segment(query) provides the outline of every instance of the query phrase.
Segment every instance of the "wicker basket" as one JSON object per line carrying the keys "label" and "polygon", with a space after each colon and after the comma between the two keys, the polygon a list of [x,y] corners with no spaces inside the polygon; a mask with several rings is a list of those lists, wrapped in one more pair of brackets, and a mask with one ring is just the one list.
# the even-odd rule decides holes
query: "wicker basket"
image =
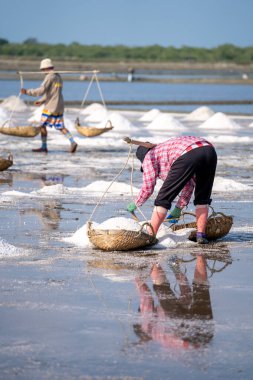
{"label": "wicker basket", "polygon": [[[217,213],[213,211],[211,215],[209,217],[207,221],[206,230],[206,235],[209,240],[215,240],[223,237],[228,234],[232,226],[233,222],[233,218],[232,216],[228,216],[221,212],[217,212]],[[196,222],[192,222],[188,223],[180,224],[172,226],[173,231],[185,228],[192,228],[196,229]],[[196,238],[196,231],[194,231],[190,234],[189,239],[191,240],[195,240]],[[191,215],[195,217],[195,214],[189,213],[184,213],[184,215]]]}
{"label": "wicker basket", "polygon": [[144,226],[148,225],[152,227],[149,223],[144,223],[139,231],[119,230],[101,230],[92,228],[92,223],[91,220],[88,224],[88,231],[87,229],[88,236],[92,244],[98,248],[105,251],[127,251],[149,246],[157,243],[156,234],[150,235],[143,231]]}
{"label": "wicker basket", "polygon": [[7,169],[11,166],[13,165],[13,156],[11,155],[9,155],[7,159],[4,158],[0,156],[0,171],[3,171]]}
{"label": "wicker basket", "polygon": [[110,121],[108,121],[106,125],[109,124],[109,127],[100,128],[94,127],[85,126],[81,126],[79,122],[79,121],[78,117],[75,122],[75,127],[80,134],[87,137],[94,137],[100,135],[113,129],[113,127]]}
{"label": "wicker basket", "polygon": [[7,135],[10,135],[20,137],[24,137],[29,138],[34,137],[40,133],[40,129],[39,127],[35,127],[31,125],[27,125],[29,126],[21,126],[9,127],[1,126],[0,129],[0,133]]}

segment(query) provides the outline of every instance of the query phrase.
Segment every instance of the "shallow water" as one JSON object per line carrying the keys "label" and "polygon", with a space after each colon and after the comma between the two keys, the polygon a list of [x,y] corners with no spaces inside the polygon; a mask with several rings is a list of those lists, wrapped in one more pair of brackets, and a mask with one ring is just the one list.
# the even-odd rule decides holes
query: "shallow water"
{"label": "shallow water", "polygon": [[[245,101],[252,100],[253,85],[249,84],[199,84],[181,83],[177,84],[159,83],[133,82],[132,83],[124,82],[103,82],[100,85],[105,102],[114,101],[152,102],[181,101],[187,102],[195,101],[193,102],[224,101]],[[77,81],[65,81],[63,92],[65,101],[76,101],[81,104],[88,89],[89,88],[86,100],[90,102],[102,101],[97,85],[93,84],[89,87],[89,82]],[[223,112],[235,114],[239,113],[244,114],[253,115],[253,105],[249,104],[229,105],[230,104],[216,105],[211,106],[217,112]],[[0,99],[3,99],[14,94],[18,95],[20,88],[20,84],[19,80],[0,80]],[[199,106],[197,105],[161,105],[153,103],[155,107],[165,111],[190,112]],[[24,84],[25,88],[38,88],[41,82],[37,81],[25,80]],[[129,108],[134,109],[148,110],[150,106],[138,104],[138,105],[124,106],[125,110]],[[23,96],[24,99],[31,101],[32,97]],[[122,106],[117,107],[122,109]]]}
{"label": "shallow water", "polygon": [[[250,379],[252,375],[253,329],[252,322],[253,212],[252,181],[253,155],[252,141],[253,137],[252,118],[235,118],[243,129],[237,130],[200,131],[196,122],[183,121],[183,115],[175,115],[192,133],[207,136],[215,143],[219,157],[216,188],[213,194],[213,205],[216,210],[234,216],[234,224],[228,236],[216,243],[203,248],[196,245],[122,253],[101,251],[68,243],[64,239],[71,236],[87,222],[102,193],[84,191],[86,186],[97,181],[111,182],[123,167],[127,159],[128,147],[120,141],[126,132],[123,127],[93,139],[76,136],[79,146],[75,156],[68,153],[68,143],[54,131],[49,131],[49,155],[33,155],[30,150],[39,144],[39,137],[29,140],[0,135],[1,154],[5,155],[10,149],[14,156],[14,165],[7,171],[0,173],[0,285],[1,289],[0,304],[0,379],[11,379],[181,379],[185,376],[189,379]],[[123,192],[109,194],[95,212],[93,220],[99,223],[113,216],[127,217],[126,206],[132,196]],[[172,135],[163,131],[149,131],[138,121],[142,113],[126,112],[125,115],[137,129],[126,133],[135,137],[161,141]],[[127,168],[116,181],[130,184],[131,165],[130,161]],[[139,189],[141,182],[138,165],[135,161],[133,185]],[[145,215],[150,216],[154,197],[143,208]],[[19,120],[27,120],[32,110],[18,114]],[[65,113],[73,121],[77,111],[72,109]],[[58,192],[50,193],[50,185],[59,185]],[[243,185],[249,186],[249,190],[242,192]],[[224,179],[231,181],[227,189]],[[190,203],[189,210],[195,210]]]}

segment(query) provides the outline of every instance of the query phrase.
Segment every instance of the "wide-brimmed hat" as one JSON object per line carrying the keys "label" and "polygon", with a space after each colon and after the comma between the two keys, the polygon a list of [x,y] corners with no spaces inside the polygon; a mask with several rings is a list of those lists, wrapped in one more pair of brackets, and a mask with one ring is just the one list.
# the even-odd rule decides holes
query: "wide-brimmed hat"
{"label": "wide-brimmed hat", "polygon": [[51,60],[52,59],[47,58],[45,59],[43,59],[40,64],[40,70],[45,69],[53,68],[54,66]]}
{"label": "wide-brimmed hat", "polygon": [[[141,161],[142,164],[144,160],[147,153],[149,152],[150,148],[142,147],[144,146],[139,146],[137,149],[136,153],[136,157]],[[140,170],[143,172],[142,166]]]}

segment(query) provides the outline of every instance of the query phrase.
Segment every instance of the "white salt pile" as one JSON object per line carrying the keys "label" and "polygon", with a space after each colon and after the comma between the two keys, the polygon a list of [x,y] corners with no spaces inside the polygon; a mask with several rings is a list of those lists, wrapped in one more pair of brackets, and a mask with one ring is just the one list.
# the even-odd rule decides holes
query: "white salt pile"
{"label": "white salt pile", "polygon": [[23,100],[16,96],[11,96],[7,98],[1,103],[1,107],[11,111],[14,110],[18,112],[27,110],[28,107],[27,106]]}
{"label": "white salt pile", "polygon": [[154,120],[159,114],[161,114],[160,110],[156,109],[151,109],[151,110],[147,112],[139,118],[139,121],[146,122],[150,122]]}
{"label": "white salt pile", "polygon": [[201,129],[215,129],[223,132],[227,130],[236,130],[241,129],[241,126],[234,121],[229,117],[223,113],[221,112],[217,112],[219,113],[216,113],[198,127]]}
{"label": "white salt pile", "polygon": [[[81,247],[91,247],[93,246],[88,237],[87,232],[87,223],[86,223],[71,236],[63,239],[63,241],[71,243]],[[97,223],[93,222],[92,225],[93,229],[97,227]]]}
{"label": "white salt pile", "polygon": [[[183,229],[179,231],[172,232],[170,228],[163,224],[160,228],[157,236],[159,240],[159,243],[152,247],[154,248],[161,249],[166,249],[170,247],[183,246],[181,245],[187,246],[195,244],[187,239],[193,229]],[[92,227],[93,229],[108,230],[118,230],[139,231],[143,222],[138,223],[132,219],[128,218],[121,217],[109,218],[111,219],[106,220],[100,224],[93,222]],[[70,237],[64,238],[63,240],[70,243],[74,244],[78,246],[87,247],[92,247],[87,234],[87,223],[79,229]]]}
{"label": "white salt pile", "polygon": [[[108,193],[121,194],[131,194],[131,186],[127,184],[120,182],[115,182],[110,186],[111,182],[107,181],[95,181],[83,188],[84,192],[90,192],[99,194],[104,192],[107,191]],[[132,187],[133,193],[136,194],[140,191],[136,188],[136,187]],[[109,185],[110,187],[108,190]]]}
{"label": "white salt pile", "polygon": [[97,225],[96,229],[107,230],[122,230],[135,231],[139,231],[141,227],[140,224],[132,219],[128,218],[120,217],[114,217],[116,218],[111,218],[98,225]]}
{"label": "white salt pile", "polygon": [[253,189],[252,187],[230,179],[226,179],[221,177],[215,177],[213,188],[213,191],[219,192],[223,192],[242,191],[251,191],[251,193]]}
{"label": "white salt pile", "polygon": [[45,186],[41,189],[36,191],[31,192],[31,194],[46,195],[56,195],[69,194],[69,191],[67,187],[66,187],[62,184],[57,184],[55,185]]}
{"label": "white salt pile", "polygon": [[205,135],[205,138],[212,143],[221,143],[226,144],[226,143],[230,144],[237,143],[253,143],[253,138],[249,136],[228,135],[226,133],[225,135],[219,134],[220,131],[215,132],[217,133],[216,135],[212,134],[208,135]]}
{"label": "white salt pile", "polygon": [[7,120],[8,116],[5,110],[1,107],[0,108],[0,122]]}
{"label": "white salt pile", "polygon": [[188,238],[190,234],[193,229],[186,228],[184,229],[173,232],[167,227],[163,225],[162,225],[159,230],[157,236],[159,240],[158,244],[154,247],[162,249],[166,248],[171,247],[171,248],[179,246],[189,246],[194,245],[194,242],[190,241]]}
{"label": "white salt pile", "polygon": [[105,109],[105,108],[102,104],[98,103],[92,103],[92,104],[84,108],[80,113],[84,115],[88,115],[96,111]]}
{"label": "white salt pile", "polygon": [[95,111],[90,114],[85,118],[85,122],[101,122],[105,119],[107,118],[108,120],[108,116],[109,114],[106,108],[102,108]]}
{"label": "white salt pile", "polygon": [[31,117],[29,119],[28,117],[28,122],[31,123],[38,123],[40,121],[41,117],[42,111],[44,107],[42,104],[41,106],[35,109],[32,113]]}
{"label": "white salt pile", "polygon": [[22,197],[20,198],[26,197],[30,197],[30,193],[26,193],[18,191],[13,190],[11,191],[7,191],[2,193],[3,196],[8,198],[9,197]]}
{"label": "white salt pile", "polygon": [[3,258],[10,258],[23,255],[29,253],[24,250],[15,246],[10,244],[4,240],[0,238],[0,259]]}
{"label": "white salt pile", "polygon": [[204,121],[208,119],[212,116],[214,115],[214,111],[208,107],[204,106],[203,106],[196,109],[189,114],[184,118],[185,120],[194,121]]}
{"label": "white salt pile", "polygon": [[169,131],[169,130],[174,132],[187,130],[187,129],[181,122],[177,120],[173,117],[167,114],[162,114],[162,113],[155,117],[155,118],[147,127],[147,129],[152,130]]}
{"label": "white salt pile", "polygon": [[108,119],[110,120],[115,130],[134,130],[135,128],[131,122],[125,117],[119,113],[117,112],[110,112],[107,118],[102,121],[101,124],[97,125],[97,127],[102,128],[104,128],[106,123],[107,123]]}
{"label": "white salt pile", "polygon": [[12,118],[11,120],[7,118],[6,120],[1,122],[0,124],[2,127],[9,128],[16,127],[18,125],[18,121],[17,120]]}

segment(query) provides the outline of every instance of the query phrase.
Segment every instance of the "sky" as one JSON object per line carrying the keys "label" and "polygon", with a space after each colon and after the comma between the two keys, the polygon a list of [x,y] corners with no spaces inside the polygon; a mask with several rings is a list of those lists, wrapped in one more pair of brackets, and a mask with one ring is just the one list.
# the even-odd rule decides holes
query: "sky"
{"label": "sky", "polygon": [[156,44],[163,46],[173,46],[178,48],[184,46],[212,48],[222,44],[229,43],[242,47],[253,46],[253,0],[70,0],[44,0],[40,2],[35,0],[0,0],[0,38],[6,39],[10,42],[22,42],[29,38],[36,38],[38,42],[69,44],[73,42],[89,45],[95,44],[102,45],[109,45],[144,46]]}

